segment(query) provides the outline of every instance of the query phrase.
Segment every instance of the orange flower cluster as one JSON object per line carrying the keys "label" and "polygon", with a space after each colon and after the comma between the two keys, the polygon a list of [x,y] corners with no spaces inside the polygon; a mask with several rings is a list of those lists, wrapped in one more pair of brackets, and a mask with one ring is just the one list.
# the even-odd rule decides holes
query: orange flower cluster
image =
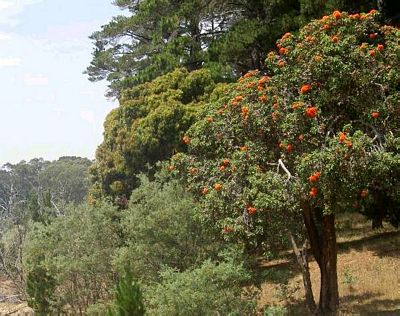
{"label": "orange flower cluster", "polygon": [[318,112],[318,108],[314,106],[310,107],[308,107],[305,111],[305,115],[309,118],[314,118],[316,117]]}
{"label": "orange flower cluster", "polygon": [[186,134],[182,139],[183,143],[187,145],[190,143],[190,139],[188,135],[187,137]]}
{"label": "orange flower cluster", "polygon": [[371,117],[375,119],[377,119],[380,115],[380,113],[376,111],[372,111],[374,112],[371,112]]}
{"label": "orange flower cluster", "polygon": [[230,233],[234,231],[234,228],[230,226],[224,226],[223,231],[225,233]]}
{"label": "orange flower cluster", "polygon": [[316,172],[313,174],[308,178],[311,183],[314,183],[318,181],[321,175],[321,172]]}
{"label": "orange flower cluster", "polygon": [[243,106],[241,112],[242,110],[242,115],[245,120],[248,118],[248,114],[249,110],[247,106]]}
{"label": "orange flower cluster", "polygon": [[316,187],[312,187],[310,191],[309,192],[310,197],[316,197],[318,193],[318,189]]}
{"label": "orange flower cluster", "polygon": [[310,84],[307,84],[303,85],[300,89],[300,93],[303,94],[308,93],[311,89],[312,88]]}
{"label": "orange flower cluster", "polygon": [[208,117],[207,120],[209,123],[213,122],[214,121],[213,117]]}
{"label": "orange flower cluster", "polygon": [[222,189],[222,185],[220,183],[216,183],[215,185],[214,183],[214,189],[218,192],[220,192]]}
{"label": "orange flower cluster", "polygon": [[255,207],[249,206],[248,205],[247,210],[248,214],[251,216],[255,214],[256,214],[257,210]]}
{"label": "orange flower cluster", "polygon": [[242,146],[241,148],[240,146],[240,151],[245,152],[247,151],[247,147],[246,146]]}
{"label": "orange flower cluster", "polygon": [[262,103],[266,103],[268,99],[266,95],[262,95],[259,97],[259,101],[264,102]]}
{"label": "orange flower cluster", "polygon": [[283,47],[282,46],[279,50],[279,53],[280,55],[284,55],[288,53],[288,49]]}
{"label": "orange flower cluster", "polygon": [[341,18],[342,15],[340,11],[334,11],[332,15],[333,15],[336,20],[337,18],[337,20]]}
{"label": "orange flower cluster", "polygon": [[377,50],[380,52],[382,52],[384,48],[384,45],[380,44],[377,45]]}
{"label": "orange flower cluster", "polygon": [[202,194],[204,195],[208,194],[209,190],[207,187],[204,187],[202,190]]}
{"label": "orange flower cluster", "polygon": [[360,192],[360,196],[363,198],[367,197],[369,193],[367,189],[365,189]]}
{"label": "orange flower cluster", "polygon": [[286,65],[285,61],[281,60],[278,62],[278,67],[282,68],[283,67]]}
{"label": "orange flower cluster", "polygon": [[346,134],[347,133],[341,132],[339,134],[339,140],[342,144],[343,143],[345,142],[347,137]]}
{"label": "orange flower cluster", "polygon": [[338,43],[339,41],[339,37],[335,35],[336,36],[332,36],[331,39],[333,43]]}
{"label": "orange flower cluster", "polygon": [[283,41],[291,37],[293,35],[289,32],[288,32],[284,34],[281,39]]}

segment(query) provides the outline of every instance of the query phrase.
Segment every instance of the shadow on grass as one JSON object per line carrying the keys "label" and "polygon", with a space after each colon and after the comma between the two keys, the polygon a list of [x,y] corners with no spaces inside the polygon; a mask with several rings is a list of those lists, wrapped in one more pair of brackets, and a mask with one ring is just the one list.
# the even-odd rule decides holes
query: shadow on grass
{"label": "shadow on grass", "polygon": [[339,253],[347,252],[351,250],[359,250],[366,249],[374,252],[377,256],[381,257],[385,257],[389,256],[394,257],[400,257],[400,254],[398,250],[400,245],[400,231],[392,231],[361,238],[355,240],[343,242],[338,242],[338,247]]}
{"label": "shadow on grass", "polygon": [[[357,315],[385,315],[389,316],[400,315],[400,299],[391,300],[385,299],[379,299],[380,293],[370,292],[358,295],[349,295],[345,296],[340,299],[340,306],[337,312],[330,314],[330,316]],[[292,302],[286,306],[288,314],[295,316],[310,315],[310,312],[306,309],[306,304],[304,300],[299,300]],[[345,308],[350,305],[352,309]],[[370,302],[363,303],[366,299]]]}

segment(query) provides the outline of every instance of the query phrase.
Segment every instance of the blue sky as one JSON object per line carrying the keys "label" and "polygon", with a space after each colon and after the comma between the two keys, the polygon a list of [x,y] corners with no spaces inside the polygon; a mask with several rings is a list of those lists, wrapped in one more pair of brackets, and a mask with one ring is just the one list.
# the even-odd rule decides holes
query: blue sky
{"label": "blue sky", "polygon": [[118,103],[105,99],[106,82],[94,83],[88,81],[87,76],[82,73],[91,60],[92,44],[88,36],[120,12],[109,0],[0,0],[0,165],[9,162],[13,163],[37,157],[53,160],[61,156],[72,155],[94,158],[96,147],[102,140],[103,122],[106,115]]}

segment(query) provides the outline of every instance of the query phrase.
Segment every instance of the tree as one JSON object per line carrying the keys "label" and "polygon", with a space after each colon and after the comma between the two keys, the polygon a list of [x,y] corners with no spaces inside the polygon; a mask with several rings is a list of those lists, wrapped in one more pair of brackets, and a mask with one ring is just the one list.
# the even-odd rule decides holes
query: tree
{"label": "tree", "polygon": [[350,14],[337,11],[305,26],[295,35],[287,33],[277,42],[278,52],[269,53],[266,61],[268,76],[253,70],[241,78],[238,83],[230,85],[223,97],[208,106],[200,120],[186,133],[189,155],[179,155],[174,161],[174,166],[186,179],[191,190],[198,195],[204,206],[201,215],[219,227],[224,234],[239,235],[246,233],[261,233],[265,220],[274,221],[274,212],[278,213],[289,204],[302,215],[313,255],[320,269],[321,278],[319,312],[335,310],[339,302],[337,279],[337,251],[334,214],[352,209],[365,209],[374,202],[384,208],[382,193],[398,205],[400,159],[399,152],[399,101],[400,67],[399,30],[379,24],[379,14],[374,10],[367,14]]}
{"label": "tree", "polygon": [[318,1],[308,1],[288,0],[269,1],[265,0],[237,1],[216,0],[210,1],[198,0],[194,1],[154,0],[118,0],[114,4],[123,10],[128,10],[129,14],[115,17],[99,31],[92,34],[91,38],[94,42],[93,58],[86,72],[92,81],[107,79],[110,83],[110,95],[119,96],[124,88],[152,80],[178,67],[186,67],[189,71],[201,68],[208,68],[216,81],[227,81],[237,77],[249,69],[264,69],[263,53],[274,47],[274,40],[286,32],[296,30],[312,19],[334,9],[351,10],[369,10],[376,5],[376,1],[344,1],[340,0]]}
{"label": "tree", "polygon": [[107,117],[105,123],[104,141],[98,148],[96,154],[96,161],[91,170],[94,184],[91,191],[91,199],[95,201],[102,197],[107,197],[121,206],[125,207],[132,190],[138,186],[137,174],[144,172],[151,176],[156,162],[169,158],[178,151],[182,151],[185,147],[182,138],[186,130],[195,122],[197,113],[208,100],[215,86],[208,70],[200,70],[189,73],[186,69],[178,69],[173,72],[160,77],[153,81],[125,90],[120,101],[120,106],[112,111]]}

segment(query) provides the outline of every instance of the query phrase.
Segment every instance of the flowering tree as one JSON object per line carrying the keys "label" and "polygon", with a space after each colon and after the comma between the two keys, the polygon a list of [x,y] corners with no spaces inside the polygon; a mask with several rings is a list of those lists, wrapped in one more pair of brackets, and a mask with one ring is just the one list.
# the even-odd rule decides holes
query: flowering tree
{"label": "flowering tree", "polygon": [[[320,269],[321,277],[320,301],[316,310],[323,312],[336,309],[338,305],[337,254],[335,227],[335,214],[352,209],[362,211],[399,204],[400,146],[399,122],[400,106],[400,31],[378,23],[379,13],[375,11],[365,14],[349,14],[337,11],[305,26],[295,35],[287,33],[277,42],[278,52],[270,52],[267,58],[268,76],[253,70],[226,89],[226,93],[216,102],[209,104],[202,119],[190,129],[183,141],[188,147],[188,155],[179,155],[172,160],[170,170],[184,172],[191,190],[198,194],[203,206],[202,216],[219,227],[226,236],[261,236],[279,218],[289,224],[295,216],[300,215],[305,226],[313,255]],[[306,297],[311,309],[315,309],[312,293]],[[384,211],[396,212],[395,207]]]}

